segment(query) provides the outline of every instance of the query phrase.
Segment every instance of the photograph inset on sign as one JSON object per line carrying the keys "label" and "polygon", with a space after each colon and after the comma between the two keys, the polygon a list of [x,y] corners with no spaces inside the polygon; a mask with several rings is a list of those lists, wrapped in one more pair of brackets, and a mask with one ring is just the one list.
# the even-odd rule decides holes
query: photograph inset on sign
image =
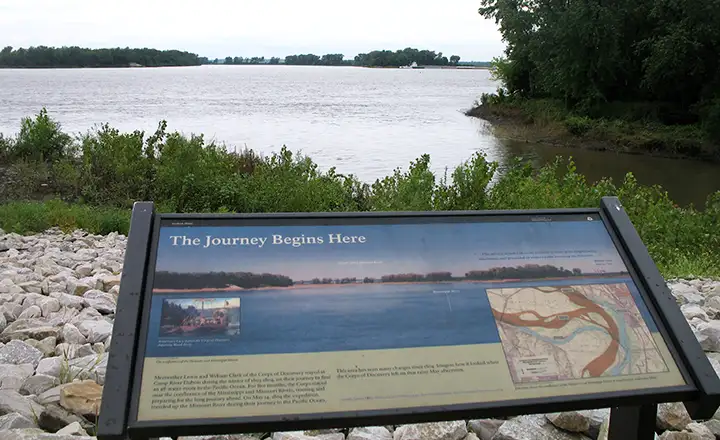
{"label": "photograph inset on sign", "polygon": [[555,286],[536,286],[488,289],[487,293],[514,383],[539,382],[666,372],[668,368],[642,315],[639,310],[627,285],[623,283]]}
{"label": "photograph inset on sign", "polygon": [[159,336],[163,338],[169,337],[194,339],[200,337],[206,338],[211,337],[218,337],[237,336],[240,331],[240,297],[196,297],[194,298],[162,298],[162,304],[159,331]]}

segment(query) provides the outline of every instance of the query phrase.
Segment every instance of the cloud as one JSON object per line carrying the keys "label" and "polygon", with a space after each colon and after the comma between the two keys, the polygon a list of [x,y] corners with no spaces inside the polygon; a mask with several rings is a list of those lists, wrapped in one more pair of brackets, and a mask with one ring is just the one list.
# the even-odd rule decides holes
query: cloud
{"label": "cloud", "polygon": [[356,53],[377,49],[396,49],[409,46],[459,54],[463,59],[486,60],[501,54],[504,47],[495,23],[477,15],[478,4],[464,1],[442,2],[423,0],[369,0],[353,3],[324,0],[308,0],[301,2],[285,0],[209,0],[205,2],[174,0],[103,2],[84,0],[68,0],[61,2],[53,0],[3,0],[0,4],[0,41],[16,47],[76,45],[89,47],[130,46],[134,47],[179,48],[212,57],[231,55],[254,56],[280,56],[300,52],[340,52],[353,57]]}

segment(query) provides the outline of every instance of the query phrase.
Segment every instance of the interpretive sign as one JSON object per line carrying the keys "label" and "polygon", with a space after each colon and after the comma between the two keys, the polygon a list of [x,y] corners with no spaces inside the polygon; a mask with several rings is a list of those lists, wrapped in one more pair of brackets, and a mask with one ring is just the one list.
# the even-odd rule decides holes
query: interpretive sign
{"label": "interpretive sign", "polygon": [[[683,400],[695,415],[710,417],[718,407],[719,381],[675,304],[663,293],[664,284],[616,199],[605,199],[602,209],[544,211],[242,215],[154,214],[151,204],[137,204],[133,215],[98,437],[111,438],[249,432],[428,421],[602,407],[628,407]],[[618,420],[630,413],[616,410]]]}

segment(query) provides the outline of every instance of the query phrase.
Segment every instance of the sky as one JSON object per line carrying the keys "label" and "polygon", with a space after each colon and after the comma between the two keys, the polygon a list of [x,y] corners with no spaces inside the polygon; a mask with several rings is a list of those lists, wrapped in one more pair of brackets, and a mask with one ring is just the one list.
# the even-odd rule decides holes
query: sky
{"label": "sky", "polygon": [[287,0],[127,0],[121,1],[59,0],[0,0],[0,46],[27,47],[31,46],[146,47],[187,50],[210,58],[230,56],[283,56],[299,53],[343,53],[349,59],[360,53],[383,49],[401,49],[407,47],[434,50],[448,56],[456,54],[466,61],[488,61],[501,54],[505,47],[494,21],[482,18],[477,12],[479,1],[453,0],[442,2],[435,0],[366,0],[359,2],[328,0],[291,1]]}
{"label": "sky", "polygon": [[[551,264],[568,269],[578,268],[590,274],[599,267],[608,272],[624,271],[625,267],[600,220],[564,222],[506,222],[421,225],[361,225],[209,227],[161,227],[156,271],[207,272],[216,271],[270,273],[285,275],[297,281],[315,278],[374,277],[397,273],[425,273],[450,270],[455,276],[463,276],[467,271],[527,264]],[[208,235],[212,238],[246,237],[267,238],[265,244],[229,245],[213,245],[206,247]],[[324,242],[296,247],[286,244],[272,244],[273,235],[287,236],[323,237]],[[338,233],[350,236],[365,236],[364,243],[346,244],[331,244],[327,236]],[[198,238],[197,245],[191,245],[192,238]],[[186,245],[182,245],[182,238],[171,237],[187,237]],[[533,251],[538,258],[527,259]],[[596,260],[605,260],[600,267]]]}

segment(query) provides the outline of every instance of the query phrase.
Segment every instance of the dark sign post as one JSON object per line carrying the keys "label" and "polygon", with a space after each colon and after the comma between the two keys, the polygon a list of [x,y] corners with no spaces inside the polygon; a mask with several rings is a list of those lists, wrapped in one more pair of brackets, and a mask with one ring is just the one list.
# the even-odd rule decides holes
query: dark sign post
{"label": "dark sign post", "polygon": [[711,418],[720,404],[720,382],[617,198],[604,198],[598,209],[451,212],[222,214],[155,214],[152,203],[140,202],[134,205],[98,427],[98,439],[145,439],[164,436],[245,433],[429,422],[612,407],[609,439],[653,439],[657,404],[682,400],[693,419]]}

